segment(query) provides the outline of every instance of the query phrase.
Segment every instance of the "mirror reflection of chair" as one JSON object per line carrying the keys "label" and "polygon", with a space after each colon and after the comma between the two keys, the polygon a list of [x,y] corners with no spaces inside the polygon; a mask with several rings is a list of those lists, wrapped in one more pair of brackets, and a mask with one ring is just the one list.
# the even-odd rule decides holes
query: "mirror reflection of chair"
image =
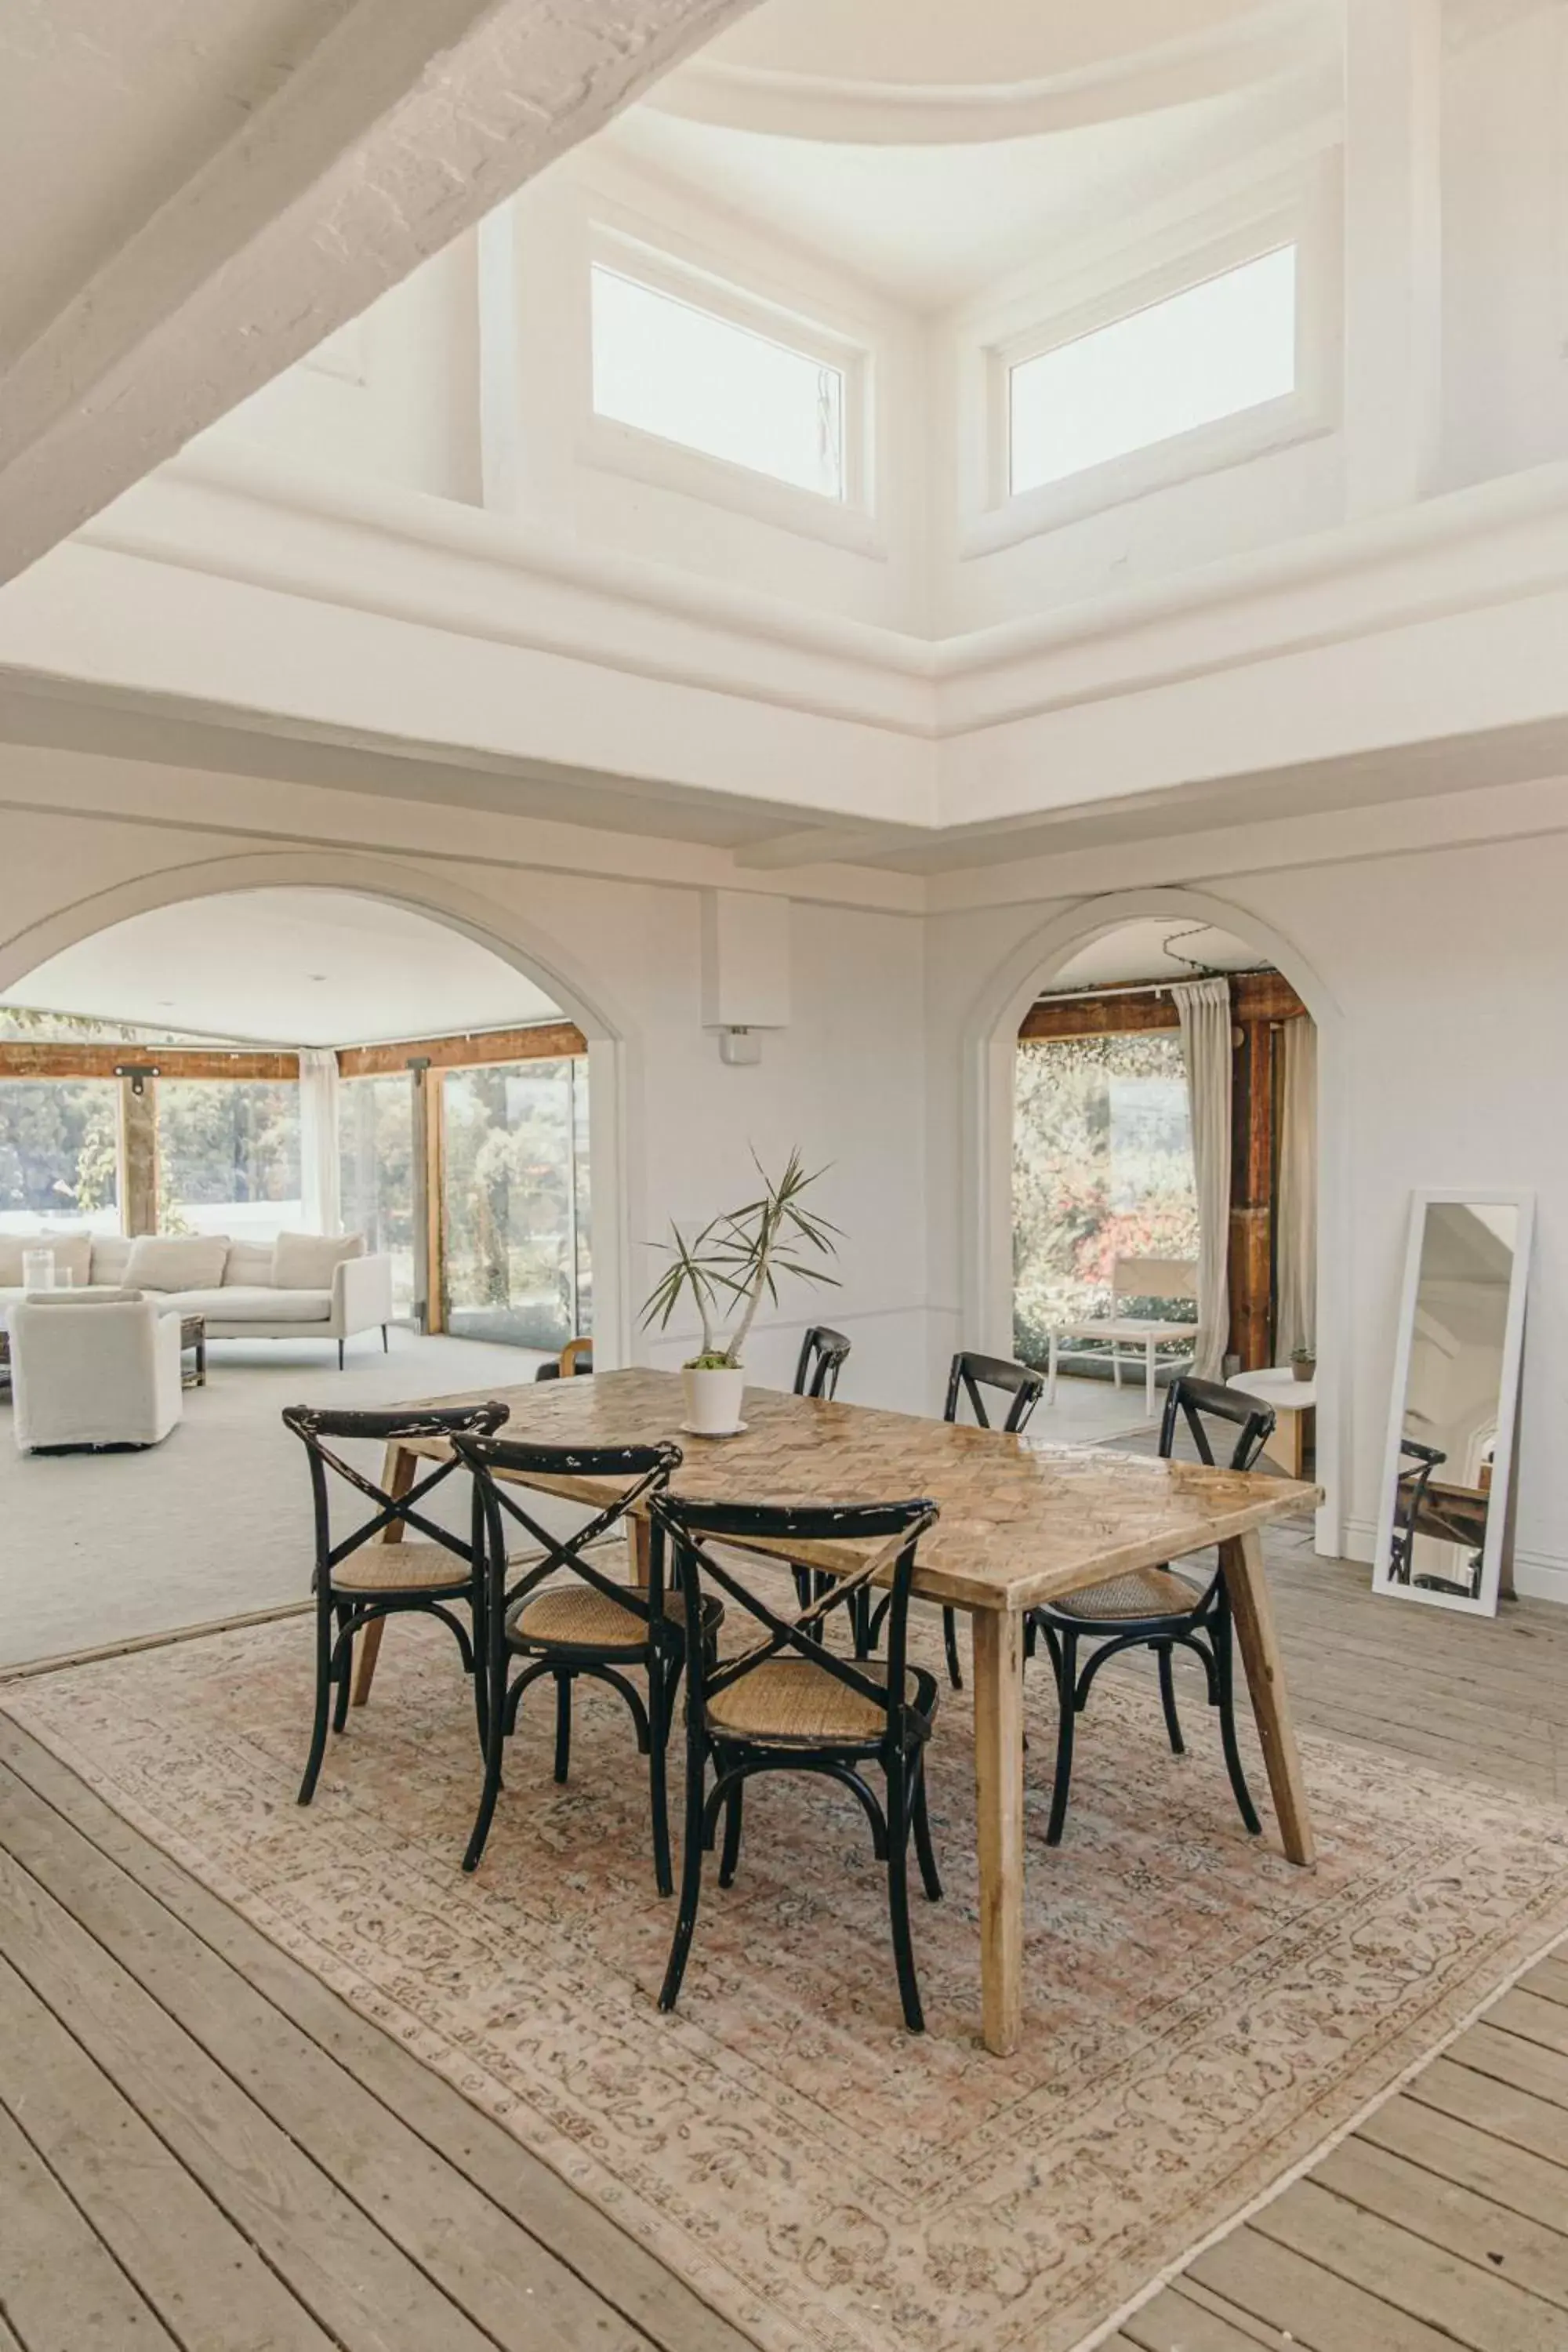
{"label": "mirror reflection of chair", "polygon": [[[1108,1660],[1129,1647],[1148,1646],[1155,1652],[1167,1734],[1173,1754],[1185,1752],[1173,1687],[1173,1657],[1178,1645],[1194,1653],[1204,1666],[1209,1705],[1218,1711],[1224,1759],[1237,1807],[1249,1834],[1259,1835],[1261,1825],[1246,1782],[1236,1738],[1232,1617],[1224,1575],[1218,1567],[1201,1586],[1167,1565],[1138,1570],[1070,1594],[1031,1612],[1030,1633],[1042,1633],[1051,1659],[1058,1698],[1058,1737],[1047,1844],[1059,1843],[1065,1823],[1073,1763],[1076,1718],[1084,1710],[1096,1675]],[[1171,1459],[1184,1422],[1201,1463],[1216,1466],[1208,1424],[1217,1423],[1237,1430],[1227,1467],[1239,1472],[1251,1470],[1274,1427],[1273,1411],[1225,1386],[1183,1375],[1167,1390],[1159,1440],[1160,1456]],[[1099,1645],[1079,1672],[1078,1662],[1079,1643],[1088,1640]]]}
{"label": "mirror reflection of chair", "polygon": [[[1400,1442],[1401,1466],[1395,1493],[1394,1528],[1389,1567],[1390,1580],[1405,1584],[1411,1582],[1415,1536],[1433,1471],[1447,1462],[1446,1452],[1404,1435]],[[1407,1458],[1416,1466],[1409,1472],[1403,1466]]]}
{"label": "mirror reflection of chair", "polygon": [[[679,1995],[699,1907],[703,1853],[714,1844],[721,1814],[725,1822],[719,1885],[731,1885],[740,1857],[744,1782],[762,1772],[803,1772],[830,1779],[853,1792],[868,1818],[876,1858],[886,1866],[890,1929],[905,2023],[912,2032],[924,2030],[908,1909],[907,1855],[912,1836],[926,1894],[934,1902],[942,1894],[927,1816],[923,1760],[940,1698],[936,1676],[906,1662],[908,1612],[918,1540],[938,1514],[930,1500],[798,1507],[694,1501],[665,1493],[653,1500],[654,1578],[663,1575],[656,1559],[668,1538],[685,1605],[687,1674],[686,1820],[679,1912],[658,2006],[670,2011]],[[741,1579],[732,1547],[757,1543],[866,1543],[866,1568],[837,1579],[795,1620],[783,1618]],[[822,1622],[838,1607],[848,1609],[891,1558],[885,1663],[838,1657],[821,1640]],[[760,1638],[721,1661],[699,1633],[706,1579],[757,1622]],[[879,1764],[885,1783],[885,1806],[863,1777],[867,1764]]]}

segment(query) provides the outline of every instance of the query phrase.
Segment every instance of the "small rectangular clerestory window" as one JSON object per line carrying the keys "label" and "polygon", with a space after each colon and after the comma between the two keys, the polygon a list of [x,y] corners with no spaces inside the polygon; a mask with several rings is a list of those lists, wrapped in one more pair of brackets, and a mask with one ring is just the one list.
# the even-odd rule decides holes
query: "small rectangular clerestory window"
{"label": "small rectangular clerestory window", "polygon": [[845,501],[847,488],[846,368],[752,325],[596,262],[591,270],[592,396],[595,415],[834,501]]}
{"label": "small rectangular clerestory window", "polygon": [[1007,488],[1010,497],[1043,488],[1293,394],[1298,390],[1298,247],[1291,242],[1053,346],[1013,360],[1006,373]]}

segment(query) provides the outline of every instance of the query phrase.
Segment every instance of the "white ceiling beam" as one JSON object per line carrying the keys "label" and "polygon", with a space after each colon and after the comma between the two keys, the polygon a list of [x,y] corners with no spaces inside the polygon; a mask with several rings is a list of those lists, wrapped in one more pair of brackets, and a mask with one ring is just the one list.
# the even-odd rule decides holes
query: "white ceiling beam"
{"label": "white ceiling beam", "polygon": [[814,825],[765,837],[737,848],[733,856],[737,867],[762,872],[774,872],[828,864],[871,862],[878,853],[889,853],[924,836],[921,828],[888,825],[874,828]]}
{"label": "white ceiling beam", "polygon": [[0,367],[0,579],[10,578],[226,411],[301,356],[571,146],[593,131],[752,0],[360,0],[239,131],[68,296],[42,333]]}

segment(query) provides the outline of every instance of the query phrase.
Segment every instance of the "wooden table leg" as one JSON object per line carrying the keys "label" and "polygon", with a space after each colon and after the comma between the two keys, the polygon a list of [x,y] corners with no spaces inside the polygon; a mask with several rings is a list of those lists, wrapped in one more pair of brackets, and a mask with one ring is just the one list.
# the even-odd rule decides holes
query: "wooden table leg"
{"label": "wooden table leg", "polygon": [[650,1579],[651,1523],[644,1515],[633,1514],[626,1522],[628,1559],[631,1584],[644,1590],[647,1588]]}
{"label": "wooden table leg", "polygon": [[[352,1696],[353,1706],[363,1706],[368,1700],[374,1675],[385,1620],[377,1616],[364,1630],[355,1667]],[[384,1459],[382,1483],[384,1491],[394,1499],[401,1499],[414,1484],[419,1457],[394,1443],[388,1445]],[[384,1532],[382,1542],[402,1541],[405,1524],[397,1518]]]}
{"label": "wooden table leg", "polygon": [[1022,2029],[1024,1880],[1023,1633],[1022,1617],[1011,1612],[982,1611],[972,1614],[977,1836],[979,1852],[983,2041],[989,2051],[1005,2057],[1017,2049]]}
{"label": "wooden table leg", "polygon": [[1260,1535],[1255,1530],[1220,1545],[1220,1557],[1284,1850],[1291,1862],[1310,1867],[1315,1861],[1315,1846],[1262,1552]]}

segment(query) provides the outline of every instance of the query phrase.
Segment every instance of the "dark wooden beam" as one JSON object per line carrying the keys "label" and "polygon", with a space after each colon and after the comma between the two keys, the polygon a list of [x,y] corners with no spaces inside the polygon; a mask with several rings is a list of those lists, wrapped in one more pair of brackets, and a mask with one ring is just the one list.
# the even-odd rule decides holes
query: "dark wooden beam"
{"label": "dark wooden beam", "polygon": [[1231,1197],[1228,1262],[1230,1322],[1228,1345],[1247,1371],[1272,1363],[1273,1297],[1273,1224],[1275,1184],[1274,1037],[1276,1024],[1266,1016],[1244,1018],[1237,1026],[1239,1038],[1233,1062]]}
{"label": "dark wooden beam", "polygon": [[1138,994],[1099,1000],[1089,997],[1041,1002],[1028,1009],[1019,1028],[1020,1041],[1053,1040],[1089,1035],[1121,1034],[1174,1030],[1180,1027],[1178,1011],[1170,998]]}
{"label": "dark wooden beam", "polygon": [[[1042,999],[1027,1011],[1020,1026],[1020,1040],[1136,1033],[1178,1028],[1179,1013],[1169,993],[1086,992],[1080,995]],[[1279,1021],[1301,1015],[1307,1009],[1289,982],[1276,971],[1230,974],[1232,1010],[1237,1021],[1262,1020]],[[1172,982],[1147,983],[1147,987],[1168,990]]]}
{"label": "dark wooden beam", "polygon": [[287,1081],[299,1078],[299,1058],[296,1053],[157,1046],[135,1043],[76,1045],[58,1041],[0,1041],[0,1078],[112,1078],[122,1065],[154,1066],[163,1076],[172,1079],[190,1079]]}
{"label": "dark wooden beam", "polygon": [[588,1045],[583,1034],[573,1023],[558,1022],[529,1024],[510,1029],[339,1049],[339,1074],[343,1077],[403,1074],[416,1060],[439,1069],[541,1059],[560,1059],[584,1055]]}

